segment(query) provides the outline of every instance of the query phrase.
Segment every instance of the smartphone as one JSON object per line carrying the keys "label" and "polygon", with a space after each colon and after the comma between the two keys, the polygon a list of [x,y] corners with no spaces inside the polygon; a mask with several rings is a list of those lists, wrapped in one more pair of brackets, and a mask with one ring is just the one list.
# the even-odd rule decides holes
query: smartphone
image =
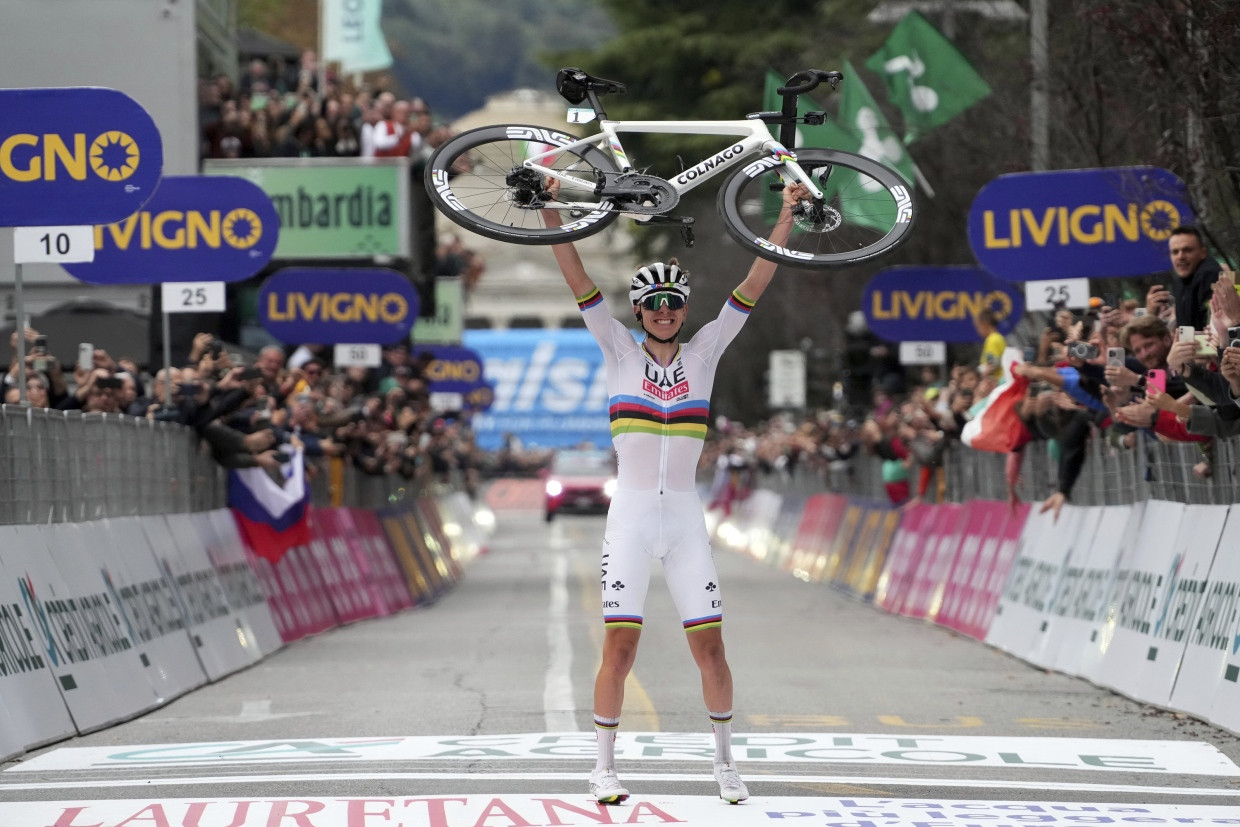
{"label": "smartphone", "polygon": [[1191,326],[1180,326],[1178,329],[1178,342],[1192,342],[1195,340],[1196,334],[1195,328]]}
{"label": "smartphone", "polygon": [[1230,347],[1240,347],[1240,326],[1228,328],[1227,336]]}
{"label": "smartphone", "polygon": [[32,354],[43,355],[47,354],[47,348],[48,340],[46,336],[40,335],[33,340],[31,351]]}
{"label": "smartphone", "polygon": [[1147,372],[1147,385],[1155,387],[1162,392],[1166,393],[1166,374],[1165,370],[1159,369],[1152,369]]}
{"label": "smartphone", "polygon": [[239,380],[246,381],[261,378],[262,372],[256,367],[246,367],[239,373]]}
{"label": "smartphone", "polygon": [[1147,309],[1143,307],[1139,307],[1133,310],[1134,317],[1147,316]]}
{"label": "smartphone", "polygon": [[1209,344],[1209,336],[1206,334],[1196,334],[1195,341],[1197,345],[1196,355],[1201,356],[1213,356],[1217,355],[1216,349]]}
{"label": "smartphone", "polygon": [[1124,348],[1120,347],[1109,347],[1107,350],[1107,366],[1112,366],[1123,367],[1125,364],[1126,353]]}
{"label": "smartphone", "polygon": [[86,371],[90,371],[93,367],[93,356],[94,348],[92,343],[79,343],[78,350],[77,366],[79,370]]}

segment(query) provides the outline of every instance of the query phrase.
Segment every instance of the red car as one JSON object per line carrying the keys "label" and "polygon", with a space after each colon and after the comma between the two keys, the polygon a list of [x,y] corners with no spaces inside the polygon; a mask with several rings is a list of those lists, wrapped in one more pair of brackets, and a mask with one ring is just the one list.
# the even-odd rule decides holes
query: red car
{"label": "red car", "polygon": [[544,516],[549,523],[556,514],[565,511],[574,511],[587,513],[606,513],[617,485],[615,457],[613,451],[598,449],[563,449],[557,451],[546,474]]}

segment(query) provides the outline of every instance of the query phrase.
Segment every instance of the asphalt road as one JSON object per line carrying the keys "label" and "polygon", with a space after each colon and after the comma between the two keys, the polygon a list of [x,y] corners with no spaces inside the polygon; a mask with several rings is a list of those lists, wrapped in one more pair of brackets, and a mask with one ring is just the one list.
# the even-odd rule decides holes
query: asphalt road
{"label": "asphalt road", "polygon": [[353,625],[290,646],[265,661],[136,720],[40,750],[0,771],[0,827],[238,827],[570,825],[608,823],[871,825],[946,827],[1041,823],[1240,823],[1240,737],[1192,719],[1141,705],[1077,679],[1042,671],[985,645],[930,625],[889,615],[823,585],[808,584],[730,552],[716,553],[725,596],[725,639],[736,685],[736,755],[753,797],[735,808],[719,802],[710,774],[709,729],[694,668],[669,596],[657,572],[618,739],[618,772],[634,795],[623,807],[599,808],[584,794],[593,751],[591,693],[602,637],[596,586],[603,517],[562,516],[548,527],[538,510],[503,510],[488,553],[473,561],[455,590],[431,607]]}

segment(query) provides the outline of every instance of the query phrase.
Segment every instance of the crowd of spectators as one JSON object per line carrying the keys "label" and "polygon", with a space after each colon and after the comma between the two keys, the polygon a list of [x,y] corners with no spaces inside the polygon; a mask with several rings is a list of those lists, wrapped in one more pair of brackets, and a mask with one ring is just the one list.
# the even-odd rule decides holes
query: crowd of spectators
{"label": "crowd of spectators", "polygon": [[[310,475],[323,468],[326,457],[340,457],[366,474],[395,474],[416,482],[452,482],[474,493],[485,458],[476,446],[467,411],[435,411],[424,372],[433,359],[429,353],[412,354],[405,343],[385,347],[379,368],[350,367],[334,371],[320,346],[299,346],[289,351],[278,345],[264,347],[249,366],[208,332],[196,336],[187,363],[146,375],[134,361],[95,349],[89,366],[75,365],[71,371],[41,349],[39,332],[27,327],[26,387],[28,404],[37,407],[134,416],[192,426],[219,465],[230,468],[263,467],[276,474],[295,446],[302,448]],[[3,402],[13,404],[21,400],[16,356],[3,378]]]}
{"label": "crowd of spectators", "polygon": [[1201,451],[1193,472],[1204,479],[1212,475],[1213,440],[1240,435],[1240,298],[1233,273],[1211,258],[1197,229],[1180,226],[1169,238],[1173,280],[1148,289],[1143,307],[1134,292],[1093,299],[1088,310],[1056,309],[1033,342],[1002,336],[988,310],[975,315],[980,354],[977,361],[953,365],[946,377],[927,367],[915,378],[891,360],[887,346],[852,331],[871,359],[855,358],[850,363],[862,377],[839,410],[823,411],[802,422],[778,416],[757,430],[727,423],[716,429],[703,457],[702,475],[714,475],[713,504],[725,507],[748,489],[750,475],[787,471],[808,462],[844,487],[850,458],[866,454],[880,461],[883,485],[890,500],[899,505],[941,495],[942,467],[954,451],[972,451],[965,427],[985,410],[1000,412],[984,426],[1005,430],[1007,497],[1015,503],[1023,458],[1030,445],[1051,442],[1058,472],[1040,507],[1058,515],[1081,474],[1090,439],[1105,439],[1112,450],[1132,450],[1138,431],[1161,441],[1195,443]]}

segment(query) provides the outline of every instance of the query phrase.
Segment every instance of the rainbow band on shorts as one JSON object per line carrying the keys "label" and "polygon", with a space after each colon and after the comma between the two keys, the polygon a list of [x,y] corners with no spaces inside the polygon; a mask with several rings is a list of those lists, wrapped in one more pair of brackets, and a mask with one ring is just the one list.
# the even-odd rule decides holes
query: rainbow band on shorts
{"label": "rainbow band on shorts", "polygon": [[683,626],[686,633],[691,632],[721,627],[722,619],[721,614],[684,621]]}
{"label": "rainbow band on shorts", "polygon": [[617,615],[604,617],[605,629],[620,628],[627,628],[641,630],[643,621],[642,616],[629,616]]}

